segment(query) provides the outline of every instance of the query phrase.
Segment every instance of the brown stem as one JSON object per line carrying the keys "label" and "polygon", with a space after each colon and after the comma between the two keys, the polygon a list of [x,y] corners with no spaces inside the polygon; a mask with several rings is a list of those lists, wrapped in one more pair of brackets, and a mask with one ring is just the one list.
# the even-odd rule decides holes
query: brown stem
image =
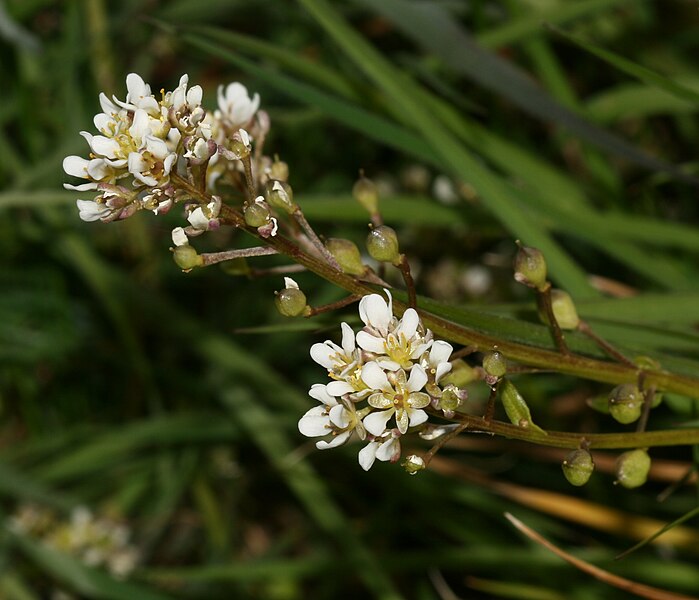
{"label": "brown stem", "polygon": [[645,431],[649,417],[649,415],[654,397],[656,392],[655,386],[651,385],[646,389],[644,391],[644,400],[642,413],[637,425],[636,431],[640,433],[641,432]]}
{"label": "brown stem", "polygon": [[249,154],[240,160],[242,161],[244,167],[245,177],[247,186],[248,202],[254,202],[256,195],[256,189],[255,182],[253,177],[252,168],[252,159]]}
{"label": "brown stem", "polygon": [[570,352],[565,341],[563,333],[554,314],[551,295],[551,285],[548,281],[543,290],[537,289],[537,299],[544,310],[550,327],[552,331],[556,345],[560,353],[566,355],[570,355]]}
{"label": "brown stem", "polygon": [[494,415],[498,389],[499,381],[496,384],[491,386],[487,405],[485,413],[483,417],[483,421],[488,424],[492,422]]}
{"label": "brown stem", "polygon": [[425,467],[427,467],[434,456],[444,445],[457,436],[469,427],[468,423],[462,423],[452,431],[442,436],[430,449],[423,457]]}
{"label": "brown stem", "polygon": [[343,299],[333,303],[331,303],[317,307],[312,307],[309,313],[303,316],[310,317],[323,313],[343,308],[351,304],[360,300],[362,296],[356,295],[350,295]]}
{"label": "brown stem", "polygon": [[255,247],[253,248],[249,248],[232,250],[214,253],[206,253],[199,255],[203,258],[203,262],[202,266],[209,266],[209,265],[240,258],[244,258],[274,255],[279,254],[276,249],[268,247]]}
{"label": "brown stem", "polygon": [[474,353],[478,351],[477,346],[473,345],[469,345],[456,351],[452,353],[449,359],[451,361],[459,359]]}
{"label": "brown stem", "polygon": [[415,309],[417,306],[417,301],[415,285],[408,260],[405,254],[400,254],[400,261],[397,266],[399,268],[407,289],[408,295],[408,307]]}
{"label": "brown stem", "polygon": [[299,207],[298,207],[292,214],[294,218],[302,228],[315,247],[330,265],[337,271],[343,271],[334,257],[325,246],[306,219]]}
{"label": "brown stem", "polygon": [[578,326],[578,330],[589,337],[609,355],[622,363],[632,367],[636,367],[635,363],[626,357],[612,345],[593,331],[587,322],[581,320]]}

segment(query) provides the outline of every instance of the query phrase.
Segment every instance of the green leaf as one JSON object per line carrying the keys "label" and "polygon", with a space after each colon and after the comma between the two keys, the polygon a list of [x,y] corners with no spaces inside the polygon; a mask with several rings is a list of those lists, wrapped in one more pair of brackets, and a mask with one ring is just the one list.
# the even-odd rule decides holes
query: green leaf
{"label": "green leaf", "polygon": [[672,95],[694,104],[699,104],[699,93],[688,87],[655,72],[650,69],[598,46],[577,36],[552,26],[547,26],[550,30],[575,45],[596,56],[617,69],[645,83],[654,85]]}
{"label": "green leaf", "polygon": [[324,0],[299,0],[311,13],[361,69],[385,92],[389,100],[410,119],[451,172],[464,181],[471,182],[481,195],[483,202],[509,230],[527,244],[539,248],[547,258],[550,272],[573,295],[579,297],[589,297],[597,295],[582,271],[547,233],[511,198],[498,178],[488,170],[459,144],[432,114],[428,107],[420,102],[419,88],[410,80],[400,74],[373,48],[341,19]]}
{"label": "green leaf", "polygon": [[410,2],[403,0],[384,0],[377,2],[370,0],[354,0],[386,17],[408,36],[445,62],[454,72],[467,77],[484,87],[504,97],[529,114],[547,123],[555,123],[609,153],[617,155],[652,171],[664,171],[679,179],[696,183],[698,179],[683,172],[675,166],[642,151],[615,135],[602,129],[561,105],[532,81],[529,75],[508,61],[478,45],[456,21],[436,3]]}

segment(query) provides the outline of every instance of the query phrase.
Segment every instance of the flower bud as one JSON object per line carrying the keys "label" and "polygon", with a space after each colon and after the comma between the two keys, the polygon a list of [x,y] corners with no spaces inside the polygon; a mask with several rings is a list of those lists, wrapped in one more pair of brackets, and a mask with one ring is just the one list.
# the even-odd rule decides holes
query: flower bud
{"label": "flower bud", "polygon": [[293,192],[291,187],[288,183],[283,181],[270,179],[265,186],[265,199],[271,206],[278,209],[291,214],[297,209],[297,205],[293,201]]}
{"label": "flower bud", "polygon": [[391,228],[387,226],[380,226],[371,230],[367,238],[366,245],[368,252],[372,258],[380,262],[384,262],[397,263],[400,259],[399,246],[396,232]]}
{"label": "flower bud", "polygon": [[251,152],[251,141],[248,133],[245,129],[240,129],[235,133],[233,135],[229,143],[229,151],[239,160],[248,157]]}
{"label": "flower bud", "polygon": [[299,289],[298,285],[293,279],[286,277],[285,282],[286,288],[277,293],[275,297],[275,304],[278,310],[283,316],[290,317],[297,317],[306,314],[311,310],[308,306],[305,294]]}
{"label": "flower bud", "polygon": [[359,179],[355,183],[352,190],[352,193],[355,199],[372,215],[377,214],[378,212],[378,191],[376,186],[372,181],[361,174]]}
{"label": "flower bud", "polygon": [[270,168],[269,175],[270,179],[277,180],[284,182],[288,181],[289,173],[289,168],[287,163],[279,160],[276,157]]}
{"label": "flower bud", "polygon": [[501,400],[506,413],[511,423],[521,427],[531,429],[545,434],[545,431],[533,423],[530,411],[526,402],[517,389],[509,380],[503,380],[500,387]]}
{"label": "flower bud", "polygon": [[616,482],[629,489],[639,487],[645,483],[651,466],[651,460],[646,450],[642,449],[638,449],[626,452],[619,456],[616,462]]}
{"label": "flower bud", "polygon": [[359,249],[354,243],[347,239],[331,238],[326,241],[326,247],[335,259],[345,273],[352,275],[362,275],[367,270],[362,261]]}
{"label": "flower bud", "polygon": [[609,408],[609,412],[614,419],[620,423],[627,424],[634,422],[640,417],[642,411],[644,400],[643,394],[635,384],[624,384],[616,387],[612,390],[608,398]]}
{"label": "flower bud", "polygon": [[507,371],[507,367],[505,358],[500,352],[494,351],[494,352],[486,354],[483,359],[482,365],[485,372],[488,377],[494,380],[493,383],[505,375]]}
{"label": "flower bud", "polygon": [[[568,293],[562,290],[555,289],[551,291],[551,298],[553,314],[560,328],[566,330],[573,330],[577,328],[580,322],[575,306],[571,297]],[[544,311],[540,311],[540,316],[543,322],[550,325],[548,321],[548,317]]]}
{"label": "flower bud", "polygon": [[244,209],[244,217],[245,221],[248,226],[257,228],[267,224],[270,218],[270,213],[269,208],[262,196],[258,196],[253,203],[247,204]]}
{"label": "flower bud", "polygon": [[203,263],[203,259],[192,246],[187,244],[178,246],[173,249],[173,258],[176,264],[185,272],[191,271],[193,268],[201,266]]}
{"label": "flower bud", "polygon": [[562,464],[562,470],[568,482],[575,486],[582,486],[586,484],[590,477],[594,469],[594,463],[591,455],[589,451],[583,449],[579,449],[570,453],[564,460]]}
{"label": "flower bud", "polygon": [[547,265],[543,254],[539,249],[523,246],[519,244],[519,248],[515,256],[514,263],[514,278],[518,282],[541,291],[547,286]]}
{"label": "flower bud", "polygon": [[416,455],[408,455],[405,459],[401,465],[406,471],[410,475],[415,475],[426,467],[423,459]]}

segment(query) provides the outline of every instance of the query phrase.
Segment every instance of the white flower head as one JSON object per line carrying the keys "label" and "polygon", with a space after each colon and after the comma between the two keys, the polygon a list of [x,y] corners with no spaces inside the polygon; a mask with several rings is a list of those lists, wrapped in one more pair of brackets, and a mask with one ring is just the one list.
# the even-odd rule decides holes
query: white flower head
{"label": "white flower head", "polygon": [[216,113],[216,117],[232,130],[236,130],[246,126],[250,123],[259,107],[260,101],[259,94],[255,93],[251,99],[247,89],[244,85],[237,82],[233,82],[226,86],[221,85],[218,89],[218,105],[219,109]]}
{"label": "white flower head", "polygon": [[438,383],[442,376],[451,371],[453,365],[448,361],[453,351],[453,347],[447,342],[440,340],[434,340],[428,354],[426,352],[421,359],[421,363],[434,383]]}
{"label": "white flower head", "polygon": [[392,298],[389,291],[385,289],[388,299],[388,303],[378,294],[367,295],[360,301],[359,310],[360,316],[366,327],[356,335],[357,344],[364,350],[373,354],[382,367],[390,370],[405,369],[410,369],[415,361],[419,359],[432,343],[432,333],[428,330],[424,331],[418,314],[412,307],[407,309],[400,320],[393,316],[392,307]]}
{"label": "white flower head", "polygon": [[212,201],[207,204],[202,206],[198,206],[189,212],[187,218],[191,226],[196,230],[205,231],[218,228],[219,222],[218,216],[222,205],[220,197],[214,196]]}
{"label": "white flower head", "polygon": [[361,421],[362,413],[356,411],[354,404],[350,402],[341,402],[327,392],[326,386],[319,384],[314,384],[309,391],[309,395],[320,402],[321,406],[316,406],[307,411],[299,421],[298,426],[300,432],[307,437],[329,437],[330,439],[316,441],[316,447],[321,450],[336,447],[344,444],[355,432],[362,440],[367,435]]}
{"label": "white flower head", "polygon": [[382,436],[386,430],[388,421],[395,415],[396,426],[401,434],[405,434],[410,426],[417,426],[427,421],[429,415],[422,409],[430,404],[432,398],[426,393],[421,391],[429,380],[423,368],[417,364],[412,367],[409,378],[403,369],[387,372],[382,369],[378,362],[373,361],[364,365],[362,369],[362,378],[366,385],[374,391],[368,398],[369,405],[379,411],[370,413],[364,420],[364,425],[367,431],[375,436]]}
{"label": "white flower head", "polygon": [[359,452],[358,458],[360,466],[367,472],[373,465],[375,460],[396,462],[400,458],[401,448],[399,435],[394,432],[388,432],[387,434],[370,442]]}

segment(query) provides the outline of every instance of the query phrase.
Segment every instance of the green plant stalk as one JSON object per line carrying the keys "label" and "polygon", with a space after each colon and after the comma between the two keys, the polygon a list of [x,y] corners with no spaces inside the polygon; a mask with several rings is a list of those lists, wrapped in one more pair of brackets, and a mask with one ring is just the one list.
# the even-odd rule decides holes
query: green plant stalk
{"label": "green plant stalk", "polygon": [[[467,346],[474,346],[479,350],[491,350],[496,347],[506,357],[528,366],[551,370],[601,382],[617,384],[636,381],[640,370],[625,364],[603,361],[573,353],[565,355],[552,351],[505,340],[469,328],[418,309],[424,324],[438,337]],[[460,415],[459,420],[474,431],[485,432],[544,445],[566,448],[577,448],[583,438],[587,440],[590,448],[607,449],[699,444],[699,428],[610,434],[587,434],[559,432],[541,433],[530,429],[495,421],[486,422],[480,417]],[[220,219],[223,223],[245,231],[324,279],[358,296],[376,293],[376,289],[344,273],[335,270],[325,262],[307,253],[289,240],[279,235],[264,239],[252,228],[246,225],[242,214],[234,208],[224,204],[221,209]],[[699,379],[660,370],[645,370],[645,381],[658,389],[699,398]],[[183,188],[194,198],[204,203],[210,202],[210,196],[199,191],[180,176],[174,173],[171,177],[175,184]],[[400,316],[409,306],[395,298],[392,305]]]}

